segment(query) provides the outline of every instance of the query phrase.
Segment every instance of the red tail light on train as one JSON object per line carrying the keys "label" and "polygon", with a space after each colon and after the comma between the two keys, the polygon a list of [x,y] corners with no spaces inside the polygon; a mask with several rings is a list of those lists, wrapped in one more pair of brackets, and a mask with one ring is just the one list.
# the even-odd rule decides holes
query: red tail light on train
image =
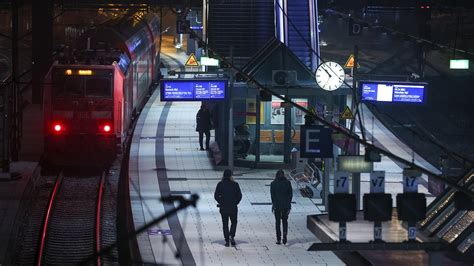
{"label": "red tail light on train", "polygon": [[111,131],[112,128],[110,124],[104,124],[101,128],[102,131],[106,133],[112,132]]}
{"label": "red tail light on train", "polygon": [[64,130],[64,126],[62,124],[58,123],[54,123],[53,126],[53,131],[57,133],[59,133],[63,131]]}

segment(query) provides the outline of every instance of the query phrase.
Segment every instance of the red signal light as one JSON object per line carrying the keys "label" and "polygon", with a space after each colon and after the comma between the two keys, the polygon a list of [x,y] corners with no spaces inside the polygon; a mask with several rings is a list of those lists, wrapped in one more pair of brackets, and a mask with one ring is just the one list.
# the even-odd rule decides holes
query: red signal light
{"label": "red signal light", "polygon": [[62,125],[60,124],[54,124],[53,129],[55,132],[61,132],[63,129]]}
{"label": "red signal light", "polygon": [[103,127],[103,131],[106,132],[110,132],[111,130],[111,126],[109,125],[104,125]]}

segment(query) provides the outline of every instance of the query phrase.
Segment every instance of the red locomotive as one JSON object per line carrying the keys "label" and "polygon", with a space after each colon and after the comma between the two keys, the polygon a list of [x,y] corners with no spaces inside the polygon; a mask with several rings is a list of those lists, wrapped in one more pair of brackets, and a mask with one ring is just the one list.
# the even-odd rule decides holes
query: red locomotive
{"label": "red locomotive", "polygon": [[81,159],[99,161],[112,158],[116,153],[121,151],[133,118],[144,104],[146,98],[159,76],[160,34],[159,18],[151,14],[139,21],[134,17],[112,21],[99,28],[85,32],[81,42],[87,46],[74,52],[74,56],[65,56],[61,58],[51,68],[46,78],[44,93],[45,143],[45,160],[57,163],[69,162],[71,159],[76,162]]}

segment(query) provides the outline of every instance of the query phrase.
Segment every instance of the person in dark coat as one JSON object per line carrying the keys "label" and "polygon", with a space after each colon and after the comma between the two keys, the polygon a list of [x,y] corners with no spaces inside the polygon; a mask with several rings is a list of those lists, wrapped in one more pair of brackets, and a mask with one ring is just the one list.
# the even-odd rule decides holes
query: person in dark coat
{"label": "person in dark coat", "polygon": [[270,189],[271,191],[272,209],[274,213],[276,222],[276,234],[277,240],[276,244],[281,244],[281,232],[280,223],[284,224],[283,225],[283,244],[287,244],[288,220],[288,216],[290,212],[291,208],[291,203],[293,195],[292,189],[290,181],[286,179],[284,172],[281,169],[277,171],[275,179],[271,183]]}
{"label": "person in dark coat", "polygon": [[211,114],[209,110],[207,108],[205,104],[202,104],[201,107],[196,116],[196,131],[199,132],[199,138],[200,150],[204,150],[203,145],[203,136],[205,133],[206,137],[206,150],[210,149],[209,148],[210,135],[211,125]]}
{"label": "person in dark coat", "polygon": [[[236,232],[238,207],[236,206],[241,202],[242,196],[239,184],[233,180],[232,173],[231,169],[225,169],[222,179],[217,185],[215,190],[214,197],[218,204],[220,211],[222,219],[223,227],[223,232],[225,240],[225,246],[228,247],[229,245],[229,240],[233,247],[236,245],[234,237]],[[229,217],[231,221],[231,225],[230,230],[228,225]]]}

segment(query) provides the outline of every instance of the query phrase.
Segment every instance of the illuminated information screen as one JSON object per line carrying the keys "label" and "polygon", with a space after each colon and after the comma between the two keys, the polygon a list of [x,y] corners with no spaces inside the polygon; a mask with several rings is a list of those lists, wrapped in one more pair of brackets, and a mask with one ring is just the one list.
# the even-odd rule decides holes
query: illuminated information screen
{"label": "illuminated information screen", "polygon": [[425,103],[427,83],[411,83],[379,81],[362,81],[360,86],[361,90],[361,97],[362,101],[375,102],[402,103],[408,103],[421,104]]}
{"label": "illuminated information screen", "polygon": [[224,100],[225,98],[227,84],[227,80],[163,80],[161,84],[161,101],[195,101],[218,100]]}

